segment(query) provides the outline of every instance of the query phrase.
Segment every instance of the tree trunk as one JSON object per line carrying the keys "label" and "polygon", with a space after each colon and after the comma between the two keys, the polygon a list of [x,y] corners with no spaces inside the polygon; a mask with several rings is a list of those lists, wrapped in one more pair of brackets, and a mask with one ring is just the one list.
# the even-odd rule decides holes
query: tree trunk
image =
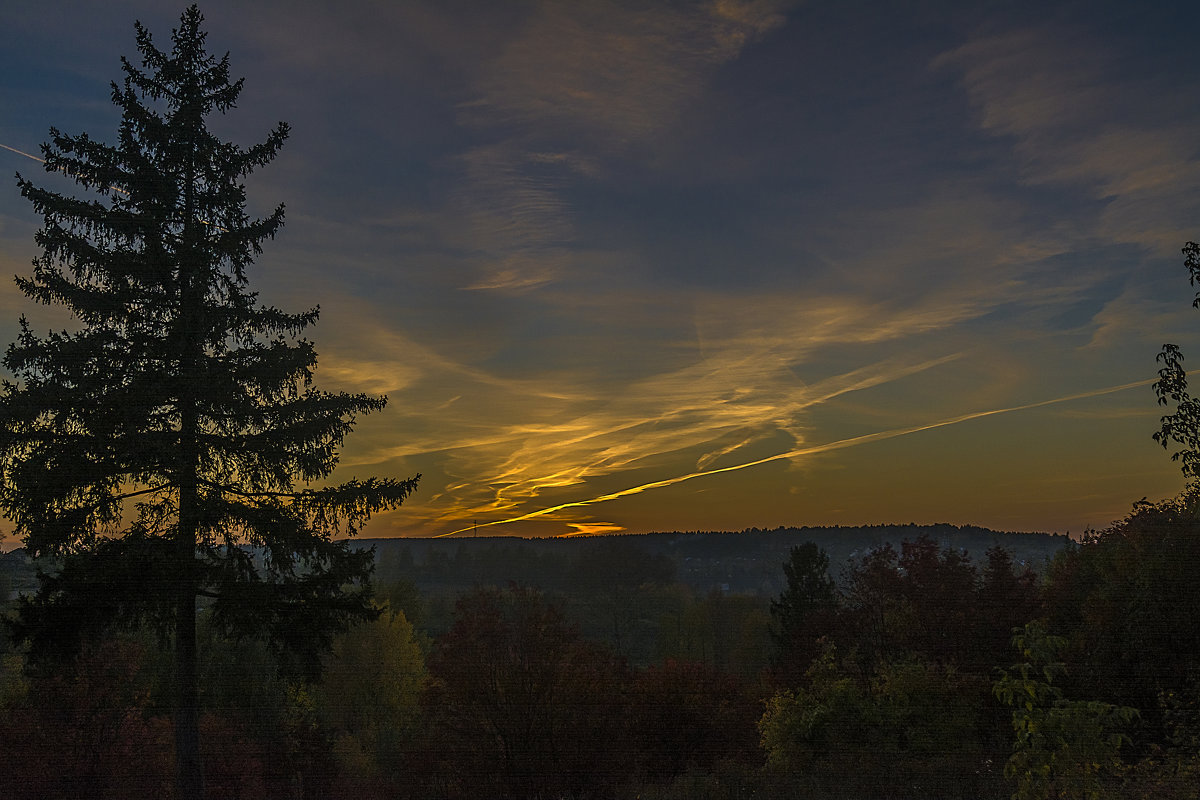
{"label": "tree trunk", "polygon": [[199,750],[199,709],[198,694],[195,595],[190,587],[191,580],[183,580],[177,602],[175,656],[176,690],[174,727],[176,760],[176,800],[203,800],[203,773]]}
{"label": "tree trunk", "polygon": [[177,560],[180,568],[176,601],[175,675],[176,685],[175,708],[176,800],[203,800],[204,783],[199,744],[199,708],[197,662],[196,607],[197,587],[196,564],[197,493],[194,480],[180,486],[180,498]]}
{"label": "tree trunk", "polygon": [[181,572],[177,600],[176,623],[176,697],[175,720],[176,770],[176,800],[204,800],[204,783],[199,744],[199,705],[197,672],[196,599],[199,588],[196,557],[197,535],[199,524],[199,416],[197,411],[198,367],[204,353],[201,320],[204,291],[199,263],[192,263],[203,236],[196,220],[196,145],[192,129],[187,144],[189,155],[184,178],[183,257],[179,265],[179,310],[182,327],[182,353],[180,368],[183,389],[180,398],[180,455],[177,557]]}

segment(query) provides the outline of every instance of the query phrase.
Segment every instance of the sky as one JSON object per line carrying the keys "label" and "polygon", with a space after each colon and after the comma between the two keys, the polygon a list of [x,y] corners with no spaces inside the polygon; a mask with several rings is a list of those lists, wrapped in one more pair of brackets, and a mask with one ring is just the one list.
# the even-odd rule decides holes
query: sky
{"label": "sky", "polygon": [[[293,131],[278,159],[248,179],[252,214],[286,203],[288,223],[249,273],[264,302],[297,311],[320,303],[322,320],[307,334],[318,347],[320,388],[388,395],[387,409],[358,421],[334,478],[423,476],[404,508],[375,518],[363,536],[582,535],[601,533],[940,522],[1076,534],[1123,518],[1136,500],[1169,498],[1184,486],[1177,466],[1151,437],[1161,413],[1150,386],[1164,341],[1200,358],[1200,319],[1179,248],[1200,236],[1200,70],[1192,36],[1200,13],[1183,3],[784,0],[483,2],[479,0],[214,2],[201,3],[210,52],[230,52],[233,74],[247,81],[237,109],[209,123],[225,137],[248,147],[284,119]],[[120,116],[108,97],[123,55],[135,60],[134,20],[141,20],[164,48],[184,6],[146,0],[0,2],[0,144],[34,155],[52,127],[113,143]],[[39,220],[16,190],[14,172],[49,183],[34,160],[0,149],[0,275],[29,274]],[[0,280],[0,340],[12,341],[20,313],[62,326]]]}

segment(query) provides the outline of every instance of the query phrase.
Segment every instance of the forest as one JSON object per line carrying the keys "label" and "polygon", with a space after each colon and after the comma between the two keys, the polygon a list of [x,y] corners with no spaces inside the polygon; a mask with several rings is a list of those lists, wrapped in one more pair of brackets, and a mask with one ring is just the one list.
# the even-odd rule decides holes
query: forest
{"label": "forest", "polygon": [[[1039,562],[1022,564],[999,543],[978,554],[937,541],[938,528],[897,528],[913,537],[864,547],[839,564],[812,540],[792,544],[775,566],[781,588],[775,595],[697,588],[680,579],[676,561],[664,553],[669,535],[603,537],[571,544],[475,539],[443,556],[432,541],[390,542],[377,562],[373,587],[381,616],[337,635],[316,676],[253,638],[225,637],[199,613],[202,757],[208,797],[332,798],[908,798],[1193,797],[1200,774],[1200,728],[1195,684],[1200,670],[1200,598],[1192,589],[1200,554],[1193,521],[1199,495],[1191,493],[1161,504],[1138,503],[1126,519],[1075,542],[1063,540]],[[29,670],[23,651],[6,644],[0,681],[0,741],[4,741],[6,797],[170,797],[173,771],[169,715],[172,673],[157,631],[143,627],[90,638],[79,654]],[[22,583],[29,569],[20,550],[5,557],[7,581]],[[753,531],[691,545],[755,548]]]}

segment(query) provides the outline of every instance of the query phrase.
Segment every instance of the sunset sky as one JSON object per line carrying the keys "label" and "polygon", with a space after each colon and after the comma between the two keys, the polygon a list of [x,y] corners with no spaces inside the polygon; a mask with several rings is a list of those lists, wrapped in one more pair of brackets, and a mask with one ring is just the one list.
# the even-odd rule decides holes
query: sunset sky
{"label": "sunset sky", "polygon": [[[1200,364],[1200,325],[1179,248],[1200,235],[1200,67],[1193,38],[1200,15],[1183,2],[681,2],[539,1],[247,2],[202,2],[210,51],[231,53],[233,75],[247,79],[239,108],[211,125],[243,146],[260,141],[278,119],[294,131],[279,158],[249,181],[252,213],[287,203],[287,225],[250,274],[264,301],[296,311],[318,302],[321,388],[388,394],[388,409],[359,422],[335,478],[423,475],[419,490],[401,511],[377,518],[365,536],[515,534],[528,536],[812,525],[935,522],[1075,533],[1122,518],[1136,499],[1173,496],[1184,480],[1152,436],[1160,413],[1150,387],[1160,344],[1173,341]],[[108,96],[122,55],[135,59],[133,20],[141,19],[164,49],[184,7],[159,2],[4,2],[0,27],[0,144],[34,154],[52,126],[113,143],[119,116]],[[50,183],[33,160],[0,149],[0,275],[29,274],[39,220],[15,188],[14,172]],[[6,280],[0,282],[0,341],[12,341],[21,312],[52,325]]]}

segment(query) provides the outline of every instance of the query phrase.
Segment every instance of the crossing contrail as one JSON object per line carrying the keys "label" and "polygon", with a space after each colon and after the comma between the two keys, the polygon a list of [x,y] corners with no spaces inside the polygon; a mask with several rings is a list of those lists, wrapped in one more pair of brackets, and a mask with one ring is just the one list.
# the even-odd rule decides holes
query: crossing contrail
{"label": "crossing contrail", "polygon": [[755,460],[719,468],[698,471],[651,482],[586,499],[563,503],[506,519],[485,522],[439,535],[433,538],[443,538],[474,529],[523,521],[543,516],[567,509],[584,507],[642,493],[649,490],[670,486],[697,478],[745,469],[766,463],[822,453],[900,437],[992,416],[1101,396],[1151,384],[1157,379],[1147,379],[1120,385],[1014,406],[969,413],[927,424],[870,433],[826,443],[797,448]]}
{"label": "crossing contrail", "polygon": [[[46,160],[39,157],[13,147],[0,143],[1,148],[41,163],[45,164]],[[227,233],[228,229],[212,223],[206,220],[198,220],[202,224],[208,226],[222,233]],[[126,190],[110,184],[107,188],[123,195],[129,196],[130,193]],[[72,174],[66,168],[60,167],[57,171],[69,176]]]}
{"label": "crossing contrail", "polygon": [[0,143],[0,147],[27,158],[37,161],[41,163],[45,163],[45,160],[39,157],[7,145]]}
{"label": "crossing contrail", "polygon": [[[44,159],[13,147],[0,143],[0,148],[4,149],[43,164],[47,163]],[[129,195],[129,192],[116,186],[108,185],[109,189],[125,195]],[[66,175],[72,175],[67,169],[61,167],[57,170]]]}

